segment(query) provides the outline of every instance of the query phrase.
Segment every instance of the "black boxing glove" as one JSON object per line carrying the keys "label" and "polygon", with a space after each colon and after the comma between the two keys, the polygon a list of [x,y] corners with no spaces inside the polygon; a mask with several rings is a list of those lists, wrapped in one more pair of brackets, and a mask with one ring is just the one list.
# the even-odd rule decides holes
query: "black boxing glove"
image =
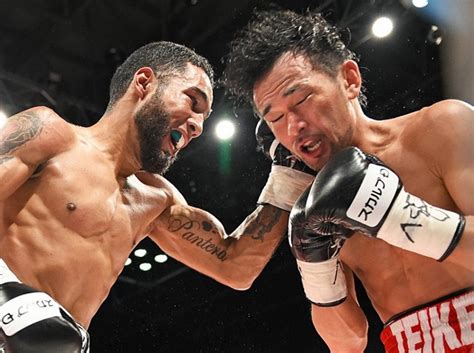
{"label": "black boxing glove", "polygon": [[289,232],[288,234],[290,246],[292,253],[296,259],[306,297],[314,304],[320,306],[334,306],[343,302],[347,296],[347,290],[345,276],[338,258],[339,251],[343,244],[348,231],[344,228],[339,228],[340,234],[331,236],[318,234],[312,230],[311,224],[313,220],[307,217],[305,210],[307,201],[311,188],[311,185],[297,200],[291,211],[289,219]]}
{"label": "black boxing glove", "polygon": [[312,230],[322,234],[331,235],[342,226],[352,231],[358,231],[370,236],[380,238],[392,245],[441,261],[449,255],[458,243],[464,229],[465,220],[463,216],[453,212],[432,206],[423,200],[405,191],[399,177],[381,161],[374,156],[365,153],[354,147],[345,149],[333,156],[319,173],[312,186],[307,203],[306,214],[312,216]]}
{"label": "black boxing glove", "polygon": [[268,158],[272,160],[272,166],[270,174],[266,184],[263,189],[258,200],[258,204],[270,204],[289,212],[295,201],[314,179],[315,172],[298,159],[277,140],[271,131],[266,122],[260,119],[256,127],[256,138],[258,147]]}
{"label": "black boxing glove", "polygon": [[80,329],[74,321],[57,302],[44,292],[40,292],[20,282],[0,258],[0,351],[4,348],[6,353],[82,353],[83,338]]}

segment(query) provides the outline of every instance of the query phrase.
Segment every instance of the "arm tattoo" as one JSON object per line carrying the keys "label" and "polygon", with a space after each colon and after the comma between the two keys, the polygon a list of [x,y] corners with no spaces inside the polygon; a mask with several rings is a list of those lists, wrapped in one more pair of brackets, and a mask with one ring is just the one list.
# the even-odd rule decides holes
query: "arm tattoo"
{"label": "arm tattoo", "polygon": [[5,157],[0,157],[0,165],[7,162],[12,159],[14,158],[10,156],[3,156]]}
{"label": "arm tattoo", "polygon": [[[7,120],[7,124],[0,131],[0,155],[4,154],[8,154],[16,150],[29,141],[37,137],[40,133],[43,127],[43,124],[40,118],[33,114],[29,113],[22,113]],[[4,162],[3,158],[0,162]]]}
{"label": "arm tattoo", "polygon": [[258,214],[256,218],[249,224],[247,226],[243,234],[244,235],[249,234],[252,239],[259,240],[263,241],[267,233],[271,232],[275,224],[277,224],[283,211],[275,207],[268,210],[268,212],[264,211]]}
{"label": "arm tattoo", "polygon": [[223,262],[227,259],[227,253],[225,249],[220,247],[214,243],[212,237],[208,237],[201,233],[206,232],[210,232],[214,234],[219,234],[216,228],[210,223],[206,221],[199,222],[184,216],[171,216],[168,220],[168,230],[172,232],[179,232],[182,239],[193,244],[198,248],[216,257]]}

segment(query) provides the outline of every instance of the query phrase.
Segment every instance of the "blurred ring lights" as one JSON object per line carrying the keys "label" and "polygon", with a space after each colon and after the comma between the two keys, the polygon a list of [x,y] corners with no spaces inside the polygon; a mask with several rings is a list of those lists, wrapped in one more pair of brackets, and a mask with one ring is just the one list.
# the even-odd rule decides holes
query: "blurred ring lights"
{"label": "blurred ring lights", "polygon": [[383,16],[385,17],[380,17],[374,21],[373,25],[372,26],[372,32],[375,37],[379,38],[383,38],[387,36],[392,32],[393,28],[393,23],[391,19],[387,17]]}
{"label": "blurred ring lights", "polygon": [[423,8],[427,6],[429,2],[428,0],[412,0],[412,5],[417,8]]}
{"label": "blurred ring lights", "polygon": [[159,254],[154,257],[155,262],[159,263],[163,263],[167,261],[168,260],[168,256],[164,254]]}
{"label": "blurred ring lights", "polygon": [[138,249],[134,251],[134,255],[137,257],[144,257],[147,253],[148,252],[144,249]]}
{"label": "blurred ring lights", "polygon": [[151,270],[152,266],[150,263],[141,263],[139,266],[139,268],[140,270],[145,272]]}
{"label": "blurred ring lights", "polygon": [[216,125],[215,129],[215,133],[216,137],[220,140],[228,140],[232,138],[234,136],[235,132],[235,124],[231,121],[227,119],[224,119],[219,121]]}

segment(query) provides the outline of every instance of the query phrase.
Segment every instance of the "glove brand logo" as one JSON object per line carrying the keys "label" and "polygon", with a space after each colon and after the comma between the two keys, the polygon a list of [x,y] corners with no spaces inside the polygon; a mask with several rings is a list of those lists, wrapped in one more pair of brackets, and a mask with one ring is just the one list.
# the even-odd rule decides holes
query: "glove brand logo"
{"label": "glove brand logo", "polygon": [[21,295],[10,300],[0,307],[0,326],[7,336],[11,336],[17,332],[37,322],[56,316],[60,316],[59,306],[52,298],[45,293],[35,292]]}
{"label": "glove brand logo", "polygon": [[373,164],[370,164],[367,169],[367,173],[359,189],[346,214],[350,218],[371,227],[378,225],[388,209],[392,201],[397,190],[399,180],[397,175],[385,167]]}

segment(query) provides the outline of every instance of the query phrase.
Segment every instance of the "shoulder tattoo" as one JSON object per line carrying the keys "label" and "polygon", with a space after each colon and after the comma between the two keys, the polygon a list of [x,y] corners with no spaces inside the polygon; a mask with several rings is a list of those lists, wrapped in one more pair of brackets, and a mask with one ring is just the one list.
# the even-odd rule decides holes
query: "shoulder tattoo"
{"label": "shoulder tattoo", "polygon": [[[8,119],[6,124],[0,131],[0,156],[9,154],[21,147],[29,141],[38,137],[43,127],[43,122],[38,116],[32,113],[21,113]],[[0,163],[5,162],[5,158],[0,158]]]}

